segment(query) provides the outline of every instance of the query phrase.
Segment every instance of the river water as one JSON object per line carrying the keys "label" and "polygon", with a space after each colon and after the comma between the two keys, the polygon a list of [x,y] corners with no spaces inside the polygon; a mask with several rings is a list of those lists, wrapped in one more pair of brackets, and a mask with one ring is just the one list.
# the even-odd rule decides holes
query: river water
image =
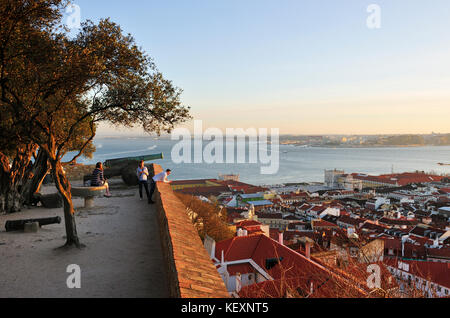
{"label": "river water", "polygon": [[[219,174],[239,174],[241,181],[259,185],[264,184],[272,184],[306,182],[323,182],[325,169],[340,169],[350,173],[354,172],[379,175],[394,172],[424,171],[442,174],[450,174],[450,166],[441,166],[437,163],[450,163],[450,147],[409,147],[387,148],[330,148],[310,147],[304,148],[288,145],[280,145],[279,152],[272,152],[273,159],[279,158],[279,168],[277,174],[267,175],[261,173],[261,166],[267,166],[267,164],[234,163],[230,164],[185,163],[174,163],[171,154],[173,147],[177,142],[169,139],[157,139],[153,137],[104,137],[95,139],[94,143],[97,149],[92,159],[80,158],[77,162],[91,164],[108,159],[149,154],[164,153],[164,159],[155,161],[165,169],[169,168],[173,170],[171,180],[217,178]],[[259,145],[250,145],[246,143],[246,154]]]}

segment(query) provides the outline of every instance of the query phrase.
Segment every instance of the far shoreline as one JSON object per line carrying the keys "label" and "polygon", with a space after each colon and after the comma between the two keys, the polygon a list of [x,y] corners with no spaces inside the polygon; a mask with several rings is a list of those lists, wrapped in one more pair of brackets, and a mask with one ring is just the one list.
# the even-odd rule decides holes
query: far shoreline
{"label": "far shoreline", "polygon": [[381,148],[419,148],[440,147],[450,147],[450,145],[312,145],[292,144],[288,144],[280,143],[280,145],[285,146],[290,146],[308,148],[338,148],[347,149],[345,148],[351,149],[355,148],[360,149]]}

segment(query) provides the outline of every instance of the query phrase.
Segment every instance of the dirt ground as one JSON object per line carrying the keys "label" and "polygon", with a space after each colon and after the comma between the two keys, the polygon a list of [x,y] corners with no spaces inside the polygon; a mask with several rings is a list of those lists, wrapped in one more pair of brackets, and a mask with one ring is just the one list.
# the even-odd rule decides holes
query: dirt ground
{"label": "dirt ground", "polygon": [[[156,214],[153,206],[148,205],[146,198],[140,202],[137,188],[127,188],[119,179],[110,181],[112,198],[95,198],[95,208],[83,209],[84,199],[75,199],[77,229],[81,242],[87,246],[82,249],[59,249],[65,242],[65,233],[63,209],[47,209],[40,207],[30,209],[24,208],[22,212],[9,215],[0,215],[0,297],[30,297],[34,298],[49,297],[63,298],[68,297],[86,298],[95,297],[121,297],[153,298],[168,297],[164,260],[161,251]],[[11,220],[39,218],[61,216],[62,223],[42,227],[37,233],[5,232],[5,222]],[[67,267],[72,264],[79,265],[81,270],[81,289],[69,289],[66,281],[72,273],[67,272]],[[43,193],[57,192],[53,185],[48,185],[43,188]]]}

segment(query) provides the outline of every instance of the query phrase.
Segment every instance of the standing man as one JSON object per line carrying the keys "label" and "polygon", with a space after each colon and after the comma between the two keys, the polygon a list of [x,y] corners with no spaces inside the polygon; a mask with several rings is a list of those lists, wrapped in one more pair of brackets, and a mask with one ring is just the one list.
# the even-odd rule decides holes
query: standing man
{"label": "standing man", "polygon": [[141,162],[140,160],[139,166],[136,171],[136,174],[139,180],[139,189],[140,201],[141,199],[142,201],[143,197],[142,187],[146,188],[145,189],[148,201],[150,204],[151,198],[151,197],[149,193],[148,184],[148,179],[149,173],[147,167],[145,167],[143,159]]}
{"label": "standing man", "polygon": [[158,174],[154,176],[151,180],[150,194],[149,201],[150,204],[154,204],[156,202],[152,201],[152,197],[156,187],[156,182],[172,183],[166,178],[171,174],[171,170],[169,169],[165,170],[167,171]]}

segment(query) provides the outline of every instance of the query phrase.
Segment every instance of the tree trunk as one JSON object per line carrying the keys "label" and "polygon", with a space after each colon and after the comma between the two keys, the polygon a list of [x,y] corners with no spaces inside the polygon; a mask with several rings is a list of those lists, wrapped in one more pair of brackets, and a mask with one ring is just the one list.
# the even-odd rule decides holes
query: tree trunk
{"label": "tree trunk", "polygon": [[67,240],[65,246],[71,246],[75,245],[76,247],[81,248],[82,246],[79,241],[79,240],[76,228],[75,216],[75,212],[72,200],[71,191],[71,186],[69,181],[65,175],[63,168],[60,162],[52,160],[51,164],[52,166],[52,171],[55,182],[56,187],[63,198],[64,206],[64,215],[66,232],[66,236]]}
{"label": "tree trunk", "polygon": [[21,189],[28,165],[30,164],[30,160],[35,146],[30,144],[18,148],[14,159],[11,165],[8,157],[2,153],[0,153],[0,213],[11,213],[20,211],[23,203],[23,198],[21,194]]}
{"label": "tree trunk", "polygon": [[12,186],[11,170],[8,157],[1,153],[0,154],[0,166],[1,164],[0,171],[0,213],[10,213],[17,209],[17,207],[14,203],[15,200],[11,199],[15,196],[10,194],[14,193]]}
{"label": "tree trunk", "polygon": [[40,149],[33,165],[28,169],[23,182],[23,186],[21,188],[21,194],[25,205],[31,205],[34,200],[34,195],[39,192],[44,179],[50,169],[48,162],[48,157],[46,153]]}
{"label": "tree trunk", "polygon": [[22,203],[21,196],[17,186],[13,185],[10,178],[8,174],[3,173],[3,166],[2,171],[0,179],[1,179],[0,183],[2,184],[0,187],[0,213],[12,213],[21,211]]}

